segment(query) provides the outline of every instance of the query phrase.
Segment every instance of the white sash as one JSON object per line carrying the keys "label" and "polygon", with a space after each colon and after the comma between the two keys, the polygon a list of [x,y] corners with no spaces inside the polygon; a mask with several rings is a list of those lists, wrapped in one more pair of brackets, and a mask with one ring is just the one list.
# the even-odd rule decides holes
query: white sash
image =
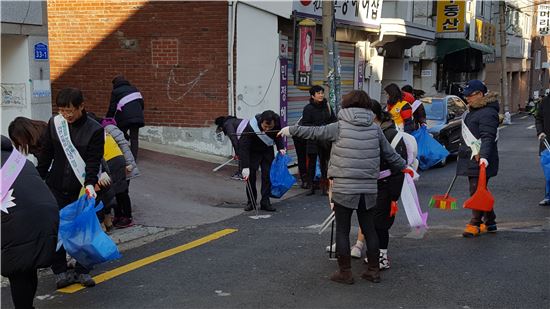
{"label": "white sash", "polygon": [[1,202],[1,207],[0,207],[3,212],[8,213],[8,209],[16,205],[13,201],[15,199],[12,195],[14,189],[10,189],[26,163],[26,157],[18,151],[14,147],[10,155],[0,170],[1,180],[0,188]]}
{"label": "white sash", "polygon": [[[467,146],[471,148],[472,152],[471,159],[476,155],[480,154],[481,143],[481,139],[476,139],[469,129],[466,125],[465,123],[465,119],[469,111],[467,111],[463,114],[462,119],[462,136]],[[498,141],[499,136],[499,132],[497,127],[497,133],[494,141]]]}
{"label": "white sash", "polygon": [[[69,128],[67,121],[60,115],[56,115],[54,119],[55,128],[68,161],[75,175],[83,187],[84,186],[85,174],[85,163],[81,156],[73,144],[70,138]],[[87,117],[85,114],[83,117]]]}
{"label": "white sash", "polygon": [[139,99],[143,99],[143,98],[140,92],[136,92],[129,94],[120,99],[120,100],[117,104],[117,111],[122,111],[122,108],[127,104],[135,100]]}
{"label": "white sash", "polygon": [[263,132],[260,131],[257,121],[256,117],[252,117],[249,121],[250,124],[252,128],[255,132],[257,137],[261,139],[267,146],[272,146],[275,144],[274,143],[273,139],[272,139]]}
{"label": "white sash", "polygon": [[416,109],[423,103],[419,100],[415,100],[411,105],[413,113],[417,110]]}
{"label": "white sash", "polygon": [[237,139],[240,139],[241,136],[248,123],[248,120],[244,119],[240,122],[240,123],[236,131],[237,135]]}

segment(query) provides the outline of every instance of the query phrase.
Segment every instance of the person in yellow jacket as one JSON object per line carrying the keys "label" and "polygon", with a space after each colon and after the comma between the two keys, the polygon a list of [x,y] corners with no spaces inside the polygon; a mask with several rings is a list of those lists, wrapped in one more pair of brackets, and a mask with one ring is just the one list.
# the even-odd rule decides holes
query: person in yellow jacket
{"label": "person in yellow jacket", "polygon": [[413,114],[412,108],[408,102],[403,99],[403,95],[401,89],[394,83],[390,83],[392,84],[387,85],[384,89],[388,98],[387,103],[387,111],[391,114],[392,118],[398,129],[408,133],[414,131],[414,127]]}

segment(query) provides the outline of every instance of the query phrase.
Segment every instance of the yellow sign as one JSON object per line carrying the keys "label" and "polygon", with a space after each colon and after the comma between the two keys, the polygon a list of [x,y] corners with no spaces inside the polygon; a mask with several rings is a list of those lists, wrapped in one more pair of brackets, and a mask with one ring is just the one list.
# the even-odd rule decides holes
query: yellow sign
{"label": "yellow sign", "polygon": [[485,22],[480,19],[476,19],[475,22],[476,27],[475,28],[475,40],[476,42],[491,46],[495,46],[496,42],[496,26],[489,23]]}
{"label": "yellow sign", "polygon": [[462,0],[458,0],[456,1],[437,1],[437,32],[443,32],[441,33],[452,32],[464,32],[465,28],[465,19],[466,1]]}

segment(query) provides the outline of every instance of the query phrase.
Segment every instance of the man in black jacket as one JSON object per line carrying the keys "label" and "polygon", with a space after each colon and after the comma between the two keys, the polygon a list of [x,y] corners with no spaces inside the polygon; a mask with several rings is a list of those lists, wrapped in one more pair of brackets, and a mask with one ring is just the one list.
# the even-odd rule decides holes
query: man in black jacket
{"label": "man in black jacket", "polygon": [[[546,149],[543,141],[548,139],[547,138],[550,134],[550,97],[546,96],[539,105],[538,109],[535,115],[535,122],[537,134],[540,144],[539,153]],[[539,205],[544,206],[550,205],[550,189],[547,185],[544,199],[538,203]]]}
{"label": "man in black jacket", "polygon": [[[458,154],[457,171],[457,176],[467,176],[469,181],[469,187],[470,195],[476,193],[479,176],[480,166],[485,164],[487,181],[492,177],[497,176],[499,163],[498,148],[499,105],[497,93],[488,92],[487,88],[480,80],[470,80],[464,88],[463,94],[467,101],[468,105],[468,112],[464,114],[464,123],[471,134],[471,138],[476,142],[472,143],[467,143],[468,136],[466,136],[464,127]],[[463,233],[463,237],[473,237],[485,232],[497,232],[496,217],[494,210],[487,212],[472,210],[472,218]]]}
{"label": "man in black jacket", "polygon": [[215,123],[217,127],[216,133],[222,132],[229,137],[234,150],[234,155],[233,159],[239,161],[239,165],[238,169],[235,173],[231,178],[237,180],[243,180],[241,173],[242,168],[241,166],[241,162],[239,158],[239,140],[243,131],[247,124],[249,120],[240,119],[233,116],[220,116],[215,119]]}
{"label": "man in black jacket", "polygon": [[136,162],[139,144],[139,128],[144,127],[144,101],[142,96],[138,89],[130,84],[130,82],[126,80],[124,76],[120,75],[112,79],[113,88],[110,103],[106,117],[109,118],[115,118],[117,125],[125,135],[126,139],[130,141],[130,148]]}
{"label": "man in black jacket", "polygon": [[[16,205],[1,213],[1,257],[2,265],[1,274],[9,278],[12,300],[16,308],[33,308],[33,301],[37,287],[37,269],[51,266],[52,261],[56,246],[59,221],[59,213],[56,200],[30,161],[26,160],[24,165],[10,188]],[[1,136],[1,160],[4,174],[5,165],[13,150],[11,141],[7,137]]]}
{"label": "man in black jacket", "polygon": [[[38,157],[38,164],[37,168],[41,176],[46,182],[56,199],[60,209],[77,200],[84,185],[87,195],[96,199],[95,186],[98,182],[98,175],[100,171],[100,166],[104,151],[104,131],[102,126],[87,115],[84,109],[83,96],[81,90],[74,88],[65,88],[58,93],[56,103],[60,115],[52,117],[49,121],[47,130],[44,136],[42,153]],[[55,254],[52,270],[56,276],[56,282],[58,289],[71,284],[73,280],[67,276],[66,252],[62,246]],[[94,286],[95,282],[89,274],[89,270],[77,263],[75,270],[79,282],[86,286]],[[63,139],[59,134],[60,130],[63,119],[66,121],[68,129],[68,139]],[[73,143],[74,148],[63,146],[61,141]],[[85,171],[84,175],[77,175],[77,171]],[[81,163],[76,163],[80,160],[73,160],[79,156]],[[72,159],[68,160],[69,154]]]}
{"label": "man in black jacket", "polygon": [[[331,143],[324,141],[320,141],[306,140],[307,163],[308,187],[312,191],[307,195],[312,195],[316,192],[313,183],[315,177],[317,157],[319,157],[321,176],[319,183],[322,190],[322,194],[326,195],[328,187],[327,171],[331,148]],[[310,88],[310,103],[304,107],[301,121],[301,125],[306,126],[325,126],[338,120],[324,96],[324,88],[317,85]]]}
{"label": "man in black jacket", "polygon": [[262,183],[261,184],[261,196],[260,209],[267,211],[275,211],[270,202],[269,198],[271,194],[270,167],[274,158],[273,144],[275,144],[279,152],[284,155],[286,151],[281,137],[277,137],[277,133],[280,129],[280,117],[275,112],[268,110],[252,118],[247,125],[239,141],[239,153],[243,170],[242,175],[249,185],[246,190],[248,201],[244,211],[249,211],[253,210],[257,200],[256,181],[256,171],[261,168]]}

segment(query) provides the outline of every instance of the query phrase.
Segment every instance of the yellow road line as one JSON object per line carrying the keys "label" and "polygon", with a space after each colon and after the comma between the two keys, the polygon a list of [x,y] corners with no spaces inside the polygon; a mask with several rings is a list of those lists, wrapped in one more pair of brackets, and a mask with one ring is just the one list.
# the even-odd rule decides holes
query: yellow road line
{"label": "yellow road line", "polygon": [[[123,274],[142,267],[144,266],[190,249],[194,248],[238,231],[237,229],[224,229],[183,245],[164,251],[142,259],[133,262],[106,272],[94,277],[96,284],[98,284]],[[56,291],[66,293],[74,293],[85,288],[85,287],[79,284],[74,284]]]}

